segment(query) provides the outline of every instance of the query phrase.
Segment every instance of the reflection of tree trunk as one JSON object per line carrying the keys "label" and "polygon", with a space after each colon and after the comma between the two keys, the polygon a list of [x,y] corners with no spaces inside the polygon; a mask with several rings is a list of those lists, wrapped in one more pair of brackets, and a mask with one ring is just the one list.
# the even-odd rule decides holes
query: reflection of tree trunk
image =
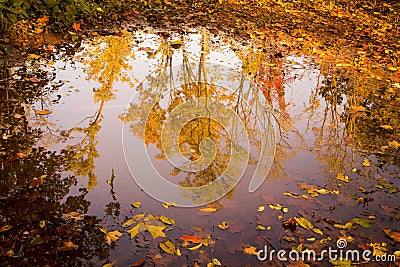
{"label": "reflection of tree trunk", "polygon": [[96,118],[95,118],[94,122],[91,123],[93,124],[97,123],[97,122],[102,112],[104,105],[105,101],[103,100],[102,100],[99,108],[97,112]]}

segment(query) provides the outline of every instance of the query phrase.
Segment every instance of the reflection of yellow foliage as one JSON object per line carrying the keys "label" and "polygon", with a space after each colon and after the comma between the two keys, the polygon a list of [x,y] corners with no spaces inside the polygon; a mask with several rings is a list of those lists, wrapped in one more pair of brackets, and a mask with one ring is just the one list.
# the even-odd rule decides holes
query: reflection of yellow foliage
{"label": "reflection of yellow foliage", "polygon": [[123,72],[123,70],[130,70],[132,67],[126,61],[129,57],[134,58],[131,47],[132,39],[129,33],[125,32],[122,37],[114,36],[109,36],[103,37],[99,40],[101,43],[89,48],[87,54],[88,59],[83,62],[87,65],[86,72],[88,74],[88,78],[92,80],[100,83],[100,87],[94,90],[94,99],[97,103],[102,100],[107,101],[114,99],[115,97],[113,90],[113,86],[116,81],[130,82],[130,79],[127,73]]}

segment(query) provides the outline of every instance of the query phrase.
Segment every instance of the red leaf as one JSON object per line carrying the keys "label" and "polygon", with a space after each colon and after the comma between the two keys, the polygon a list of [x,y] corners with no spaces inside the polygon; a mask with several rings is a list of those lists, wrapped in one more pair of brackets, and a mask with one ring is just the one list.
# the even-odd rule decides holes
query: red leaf
{"label": "red leaf", "polygon": [[202,242],[202,238],[197,236],[194,236],[185,235],[181,236],[181,238],[182,240],[194,243],[198,243]]}

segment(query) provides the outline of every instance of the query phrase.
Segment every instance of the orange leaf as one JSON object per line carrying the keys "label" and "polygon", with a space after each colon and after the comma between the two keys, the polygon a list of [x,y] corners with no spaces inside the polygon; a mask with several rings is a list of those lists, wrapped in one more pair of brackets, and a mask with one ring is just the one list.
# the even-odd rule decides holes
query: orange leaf
{"label": "orange leaf", "polygon": [[181,239],[185,241],[194,243],[198,243],[202,242],[202,238],[197,236],[194,236],[185,235],[181,236]]}
{"label": "orange leaf", "polygon": [[213,207],[206,207],[204,208],[199,208],[198,211],[208,213],[216,212],[218,209]]}
{"label": "orange leaf", "polygon": [[80,26],[80,24],[78,23],[73,23],[72,26],[75,31],[81,31]]}
{"label": "orange leaf", "polygon": [[46,23],[50,20],[49,19],[45,14],[42,18],[38,18],[37,21],[39,23],[44,24],[48,24]]}

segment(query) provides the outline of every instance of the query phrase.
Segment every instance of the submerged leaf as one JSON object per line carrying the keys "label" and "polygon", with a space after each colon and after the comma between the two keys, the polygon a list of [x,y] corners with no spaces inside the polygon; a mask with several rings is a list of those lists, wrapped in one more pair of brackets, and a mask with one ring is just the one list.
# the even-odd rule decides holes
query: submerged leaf
{"label": "submerged leaf", "polygon": [[353,217],[352,222],[366,228],[370,226],[370,225],[374,223],[373,222],[367,219],[363,218],[356,218],[358,217],[354,218]]}
{"label": "submerged leaf", "polygon": [[400,232],[393,230],[388,229],[384,229],[385,234],[387,235],[395,241],[398,242],[400,242]]}

